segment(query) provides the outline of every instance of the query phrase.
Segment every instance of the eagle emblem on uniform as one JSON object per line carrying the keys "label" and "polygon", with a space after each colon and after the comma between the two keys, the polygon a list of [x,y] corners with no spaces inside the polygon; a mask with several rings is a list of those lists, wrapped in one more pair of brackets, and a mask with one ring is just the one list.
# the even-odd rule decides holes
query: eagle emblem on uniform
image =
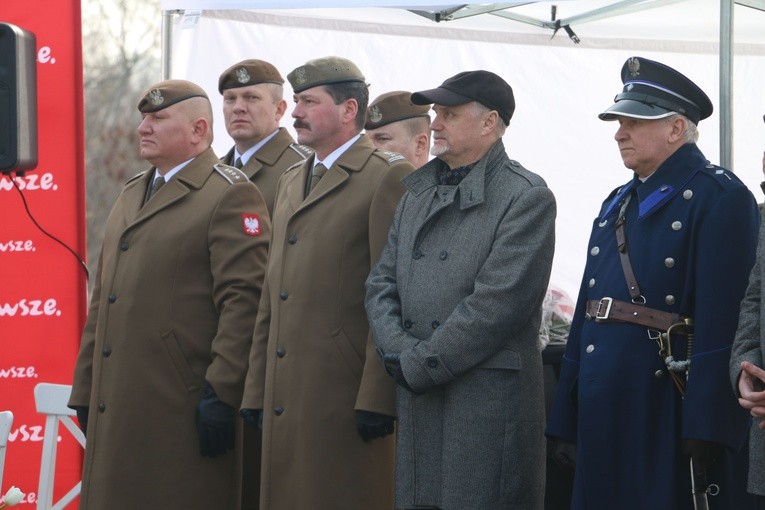
{"label": "eagle emblem on uniform", "polygon": [[639,76],[640,63],[637,57],[632,57],[628,59],[627,63],[630,74],[633,78]]}
{"label": "eagle emblem on uniform", "polygon": [[373,123],[377,123],[381,121],[383,117],[378,105],[375,105],[369,108],[369,120]]}
{"label": "eagle emblem on uniform", "polygon": [[258,214],[254,214],[244,213],[242,215],[243,229],[245,234],[253,236],[257,236],[261,234],[261,226],[259,216]]}
{"label": "eagle emblem on uniform", "polygon": [[161,91],[159,89],[155,89],[151,91],[150,91],[149,95],[151,103],[156,106],[160,105],[164,102],[164,98],[162,95]]}
{"label": "eagle emblem on uniform", "polygon": [[236,70],[236,74],[237,80],[240,83],[244,84],[249,82],[250,80],[250,76],[246,68],[242,67]]}
{"label": "eagle emblem on uniform", "polygon": [[300,67],[295,70],[296,82],[299,84],[303,84],[307,82],[307,80],[306,71],[304,67]]}

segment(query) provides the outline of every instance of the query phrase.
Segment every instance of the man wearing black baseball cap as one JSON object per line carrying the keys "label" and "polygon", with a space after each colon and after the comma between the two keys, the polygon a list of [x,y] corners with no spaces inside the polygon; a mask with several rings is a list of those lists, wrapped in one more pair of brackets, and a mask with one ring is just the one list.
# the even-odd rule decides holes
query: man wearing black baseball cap
{"label": "man wearing black baseball cap", "polygon": [[619,122],[615,137],[624,165],[634,173],[631,180],[607,196],[592,227],[585,270],[559,381],[557,394],[546,432],[557,444],[576,443],[574,488],[572,509],[603,508],[669,510],[697,508],[712,483],[719,487],[719,494],[708,499],[709,508],[732,509],[751,508],[744,486],[745,472],[734,469],[740,464],[735,457],[746,441],[748,418],[730,391],[728,367],[741,301],[754,260],[759,221],[754,196],[732,172],[709,163],[696,144],[698,123],[713,113],[712,103],[699,86],[672,67],[641,57],[630,57],[621,68],[622,89],[599,119]]}
{"label": "man wearing black baseball cap", "polygon": [[379,357],[397,384],[396,508],[487,509],[542,509],[544,497],[544,402],[541,359],[537,342],[542,306],[550,273],[554,245],[555,199],[542,178],[507,157],[502,137],[516,107],[512,89],[502,78],[488,71],[470,71],[448,78],[440,87],[411,94],[413,104],[433,104],[434,118],[431,125],[435,142],[431,152],[437,157],[402,180],[407,190],[397,211],[385,250],[367,280],[366,309]]}

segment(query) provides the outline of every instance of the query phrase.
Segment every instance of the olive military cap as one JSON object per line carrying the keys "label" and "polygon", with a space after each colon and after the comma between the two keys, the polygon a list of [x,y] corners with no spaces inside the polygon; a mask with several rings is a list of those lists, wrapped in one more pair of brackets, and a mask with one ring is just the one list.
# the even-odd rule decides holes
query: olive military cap
{"label": "olive military cap", "polygon": [[162,110],[170,106],[190,98],[197,97],[202,97],[208,100],[208,97],[203,89],[190,81],[173,79],[163,81],[150,86],[144,93],[138,104],[138,110],[142,113],[150,113]]}
{"label": "olive military cap", "polygon": [[615,103],[598,116],[602,120],[614,120],[619,116],[646,119],[654,119],[663,118],[676,113],[682,114],[695,124],[711,115],[714,107],[707,95],[691,80],[679,72],[661,63],[640,57],[631,57],[622,65],[621,78],[624,85],[623,91],[615,96]]}
{"label": "olive military cap", "polygon": [[488,108],[496,111],[507,126],[515,110],[515,102],[512,89],[506,81],[494,73],[483,70],[462,72],[446,80],[437,88],[414,93],[411,98],[412,102],[416,104],[436,104],[446,106],[456,106],[476,101]]}
{"label": "olive military cap", "polygon": [[219,78],[218,89],[221,94],[228,89],[249,86],[264,83],[284,84],[284,80],[276,68],[271,64],[265,61],[256,59],[248,59],[235,64],[224,71]]}
{"label": "olive military cap", "polygon": [[365,129],[374,129],[395,122],[410,118],[421,117],[429,118],[429,111],[430,109],[428,105],[416,105],[411,102],[411,93],[403,91],[395,91],[383,94],[376,98],[371,104],[367,110]]}
{"label": "olive military cap", "polygon": [[298,93],[317,86],[337,83],[354,82],[365,83],[365,78],[361,72],[355,64],[349,60],[341,57],[331,56],[311,60],[290,72],[287,77],[295,93]]}

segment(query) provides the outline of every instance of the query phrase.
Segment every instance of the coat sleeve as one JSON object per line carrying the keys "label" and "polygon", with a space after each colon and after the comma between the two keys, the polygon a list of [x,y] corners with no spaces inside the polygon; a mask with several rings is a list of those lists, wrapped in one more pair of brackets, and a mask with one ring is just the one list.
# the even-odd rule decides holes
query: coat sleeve
{"label": "coat sleeve", "polygon": [[761,331],[762,331],[762,287],[761,283],[762,275],[762,260],[765,255],[765,226],[761,221],[759,241],[755,264],[751,272],[747,289],[741,304],[738,327],[733,344],[729,367],[731,381],[734,393],[739,396],[738,385],[742,362],[747,361],[759,367],[763,367]]}
{"label": "coat sleeve", "polygon": [[537,341],[537,335],[520,335],[522,331],[530,327],[531,310],[540,309],[549,279],[554,249],[554,227],[556,207],[552,192],[545,186],[534,186],[525,190],[513,198],[495,230],[487,235],[495,236],[490,253],[477,274],[473,292],[465,297],[446,320],[434,332],[430,338],[401,353],[401,364],[404,376],[414,390],[423,391],[450,382],[497,352],[506,344],[510,345],[519,338]]}
{"label": "coat sleeve", "polygon": [[739,308],[755,258],[759,222],[756,205],[750,192],[742,185],[722,192],[716,202],[710,204],[698,226],[697,244],[694,250],[694,272],[692,276],[695,288],[692,316],[694,320],[694,339],[682,413],[682,437],[718,442],[738,451],[746,437],[748,417],[738,404],[728,383],[731,348],[736,331]]}
{"label": "coat sleeve", "polygon": [[[264,200],[255,186],[250,181],[231,185],[222,195],[210,221],[208,236],[208,247],[210,254],[210,267],[213,280],[212,300],[218,313],[218,328],[211,347],[212,361],[206,372],[206,378],[223,402],[238,409],[241,403],[248,358],[265,268],[271,232],[269,215]],[[246,233],[243,225],[243,215],[257,214],[260,221],[260,232],[257,236]]]}
{"label": "coat sleeve", "polygon": [[[386,242],[394,214],[404,190],[401,180],[413,170],[412,165],[404,161],[400,161],[389,168],[375,190],[371,203],[369,213],[369,233],[370,267],[374,266],[377,261]],[[373,335],[370,330],[367,340],[364,365],[361,381],[354,409],[371,411],[391,416],[395,415],[395,388],[392,380],[385,371],[376,353]]]}

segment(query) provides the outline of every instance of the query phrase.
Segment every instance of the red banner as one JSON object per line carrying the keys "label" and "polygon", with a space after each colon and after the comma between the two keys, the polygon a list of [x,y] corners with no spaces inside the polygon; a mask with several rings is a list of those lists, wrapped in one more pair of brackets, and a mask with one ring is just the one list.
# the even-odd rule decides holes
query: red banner
{"label": "red banner", "polygon": [[[80,0],[45,0],[41,1],[1,1],[0,22],[12,24],[35,34],[37,46],[38,167],[22,175],[0,176],[0,410],[11,410],[15,415],[8,442],[2,492],[14,484],[27,494],[19,508],[36,508],[45,417],[36,412],[33,390],[40,381],[71,385],[73,368],[86,311],[86,280],[84,268],[77,258],[85,259],[85,238],[82,50]],[[58,500],[81,478],[81,447],[62,425],[59,433],[54,501]],[[77,257],[38,228],[35,223],[76,253]],[[77,508],[76,498],[67,508]]]}

